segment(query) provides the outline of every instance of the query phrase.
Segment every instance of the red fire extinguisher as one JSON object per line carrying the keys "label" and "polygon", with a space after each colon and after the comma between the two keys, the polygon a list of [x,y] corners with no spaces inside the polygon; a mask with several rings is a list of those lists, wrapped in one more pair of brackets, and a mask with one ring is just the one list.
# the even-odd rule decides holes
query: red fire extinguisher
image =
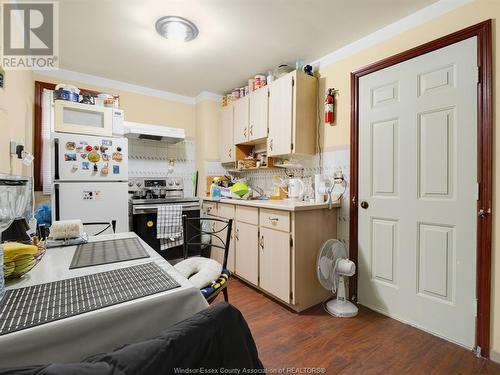
{"label": "red fire extinguisher", "polygon": [[326,94],[324,105],[325,103],[324,118],[325,123],[331,124],[333,123],[335,119],[334,112],[334,107],[335,96],[336,90],[332,88],[333,89],[328,89],[327,96]]}

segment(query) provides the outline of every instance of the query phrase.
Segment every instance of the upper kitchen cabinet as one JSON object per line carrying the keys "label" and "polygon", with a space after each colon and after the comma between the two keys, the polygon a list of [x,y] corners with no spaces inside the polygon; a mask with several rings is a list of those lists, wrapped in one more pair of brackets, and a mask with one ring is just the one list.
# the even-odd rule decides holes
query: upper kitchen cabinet
{"label": "upper kitchen cabinet", "polygon": [[310,76],[300,72],[294,71],[271,83],[268,87],[269,91],[269,115],[268,124],[269,130],[268,141],[268,156],[279,156],[293,154],[304,154],[315,155],[316,119],[316,99],[317,95],[316,78]]}
{"label": "upper kitchen cabinet", "polygon": [[250,93],[249,98],[249,124],[248,141],[256,141],[261,140],[267,137],[268,125],[268,94],[269,92],[267,87],[264,87]]}
{"label": "upper kitchen cabinet", "polygon": [[233,124],[234,110],[233,105],[229,105],[221,110],[221,137],[220,154],[220,158],[222,163],[233,162],[236,160],[236,154],[234,144],[234,137]]}
{"label": "upper kitchen cabinet", "polygon": [[244,96],[246,97],[241,98],[233,103],[234,111],[234,143],[237,144],[245,143],[248,141],[249,127],[249,96]]}

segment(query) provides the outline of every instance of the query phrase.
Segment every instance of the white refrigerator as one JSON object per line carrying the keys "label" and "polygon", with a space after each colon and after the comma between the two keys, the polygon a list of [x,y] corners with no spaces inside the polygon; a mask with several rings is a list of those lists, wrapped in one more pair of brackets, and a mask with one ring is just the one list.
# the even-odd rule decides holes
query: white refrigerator
{"label": "white refrigerator", "polygon": [[[128,140],[124,138],[118,138],[62,133],[54,133],[52,137],[53,180],[52,201],[52,220],[60,220],[81,219],[85,226],[86,232],[90,235],[96,234],[105,229],[107,223],[115,227],[117,233],[129,231],[128,216]],[[111,233],[111,227],[102,233]]]}

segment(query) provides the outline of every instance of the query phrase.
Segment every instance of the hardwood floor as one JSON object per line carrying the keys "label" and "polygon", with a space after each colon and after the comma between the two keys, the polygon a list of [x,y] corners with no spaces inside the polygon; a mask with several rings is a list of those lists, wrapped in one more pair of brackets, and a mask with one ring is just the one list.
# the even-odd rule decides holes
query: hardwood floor
{"label": "hardwood floor", "polygon": [[[242,312],[249,325],[257,345],[261,362],[269,369],[314,367],[325,368],[327,374],[447,374],[479,374],[483,375],[500,374],[500,365],[493,362],[477,358],[469,351],[456,345],[362,307],[356,318],[344,319],[332,317],[325,312],[321,306],[314,307],[299,315],[276,303],[266,296],[233,277],[229,286],[229,301]],[[223,300],[220,295],[217,300]]]}

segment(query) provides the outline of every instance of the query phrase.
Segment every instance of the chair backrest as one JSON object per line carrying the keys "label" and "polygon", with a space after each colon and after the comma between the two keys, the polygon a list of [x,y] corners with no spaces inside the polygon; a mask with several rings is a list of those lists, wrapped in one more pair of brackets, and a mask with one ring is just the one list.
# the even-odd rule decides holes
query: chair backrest
{"label": "chair backrest", "polygon": [[[216,248],[224,250],[223,267],[225,270],[227,266],[233,219],[229,219],[202,217],[188,217],[184,214],[183,219],[183,251],[184,259],[188,258],[188,250],[189,246],[201,246],[205,245],[210,246],[211,249]],[[209,238],[209,241],[204,241],[205,238]]]}

